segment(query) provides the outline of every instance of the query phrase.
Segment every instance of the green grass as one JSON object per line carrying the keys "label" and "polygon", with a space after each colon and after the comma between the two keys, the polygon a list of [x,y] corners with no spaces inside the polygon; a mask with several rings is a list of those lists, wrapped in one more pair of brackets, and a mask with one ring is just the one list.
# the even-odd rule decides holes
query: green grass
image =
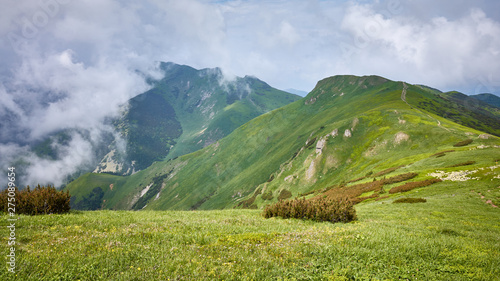
{"label": "green grass", "polygon": [[[356,205],[358,220],[347,224],[337,224],[277,218],[263,219],[260,210],[184,211],[96,211],[74,212],[65,215],[21,216],[16,225],[17,279],[5,270],[0,271],[0,280],[400,280],[500,280],[500,210],[484,203],[478,193],[482,193],[487,198],[500,198],[500,179],[493,181],[480,181],[472,186],[470,182],[443,182],[407,193],[403,196],[426,198],[426,204],[391,204],[395,197]],[[6,248],[7,227],[1,227],[1,238]]]}

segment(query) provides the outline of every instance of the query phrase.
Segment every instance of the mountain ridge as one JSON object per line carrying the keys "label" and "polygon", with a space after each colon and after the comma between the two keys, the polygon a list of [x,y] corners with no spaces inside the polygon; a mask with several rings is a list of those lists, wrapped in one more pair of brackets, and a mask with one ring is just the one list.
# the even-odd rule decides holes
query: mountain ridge
{"label": "mountain ridge", "polygon": [[470,97],[474,98],[481,101],[489,104],[490,105],[500,108],[500,97],[499,97],[496,95],[488,93],[481,93],[483,94],[471,95]]}
{"label": "mountain ridge", "polygon": [[[310,93],[302,99],[259,116],[239,127],[226,137],[200,150],[169,161],[156,162],[147,169],[132,176],[115,178],[113,192],[105,192],[103,208],[117,209],[216,209],[236,207],[257,208],[279,199],[322,190],[363,176],[371,171],[375,172],[397,166],[404,166],[407,171],[413,170],[422,173],[417,179],[428,179],[426,167],[435,165],[432,158],[427,165],[420,164],[413,166],[412,162],[419,161],[426,163],[423,159],[444,150],[451,150],[454,144],[468,138],[473,138],[475,143],[487,146],[498,143],[498,138],[459,124],[425,109],[443,99],[431,90],[402,82],[392,81],[379,76],[358,77],[350,75],[323,78]],[[92,186],[97,175],[87,175],[85,183],[78,180],[68,187],[69,192]],[[482,113],[464,108],[461,113],[467,118],[487,127],[482,121],[472,118]],[[450,101],[442,108],[443,112],[453,112],[459,104]],[[403,100],[403,92],[407,93]]]}
{"label": "mountain ridge", "polygon": [[[206,68],[198,70],[189,66],[168,62],[160,64],[160,68],[164,71],[164,78],[154,82],[152,89],[130,100],[128,109],[120,120],[115,120],[115,124],[127,141],[127,148],[125,153],[115,155],[116,149],[112,150],[112,155],[107,155],[106,162],[100,164],[101,168],[97,168],[95,172],[108,171],[108,164],[122,167],[121,171],[111,171],[120,174],[128,174],[132,171],[144,169],[156,161],[163,160],[166,156],[170,159],[189,153],[213,143],[250,119],[268,111],[298,99],[299,97],[273,88],[266,83],[254,77],[247,76],[243,78],[237,77],[227,82],[220,68]],[[127,160],[119,159],[120,155]]]}

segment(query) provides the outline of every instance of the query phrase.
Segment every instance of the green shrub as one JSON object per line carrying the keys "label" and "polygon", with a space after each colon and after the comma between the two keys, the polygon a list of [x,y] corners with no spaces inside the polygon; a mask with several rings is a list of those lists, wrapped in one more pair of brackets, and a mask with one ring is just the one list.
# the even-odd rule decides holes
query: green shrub
{"label": "green shrub", "polygon": [[389,190],[390,195],[391,194],[399,192],[406,192],[416,188],[428,186],[438,182],[440,182],[443,180],[432,178],[434,179],[423,180],[425,181],[411,182],[407,183],[393,188]]}
{"label": "green shrub", "polygon": [[375,201],[379,201],[385,199],[389,197],[387,194],[386,196],[382,196],[375,198]]}
{"label": "green shrub", "polygon": [[[347,183],[352,183],[366,179],[368,176],[369,175],[361,177],[348,181]],[[370,176],[372,173],[371,171],[371,173]]]}
{"label": "green shrub", "polygon": [[301,193],[297,196],[301,197],[305,197],[307,196],[315,193],[319,191],[317,190],[313,190],[305,193]]}
{"label": "green shrub", "polygon": [[398,169],[403,167],[406,165],[400,165],[402,166],[393,167],[386,169],[382,171],[376,173],[371,176],[376,177],[382,176],[397,170]]}
{"label": "green shrub", "polygon": [[273,173],[267,181],[268,182],[270,182],[274,180],[274,175]]}
{"label": "green shrub", "polygon": [[456,150],[445,150],[447,151],[443,151],[432,155],[429,157],[435,157],[437,158],[442,157],[446,155],[446,153],[454,152]]}
{"label": "green shrub", "polygon": [[416,173],[404,173],[406,174],[401,174],[390,178],[388,179],[383,179],[382,181],[384,185],[396,183],[404,181],[409,180],[419,175]]}
{"label": "green shrub", "polygon": [[468,145],[472,143],[474,141],[471,139],[466,139],[468,140],[461,141],[455,144],[454,143],[454,147],[460,147]]}
{"label": "green shrub", "polygon": [[292,197],[292,193],[289,191],[285,189],[283,189],[280,193],[278,197],[278,200],[284,200],[289,198]]}
{"label": "green shrub", "polygon": [[312,139],[310,139],[310,140],[306,142],[305,148],[309,148],[307,149],[313,148],[311,147],[315,144],[317,137],[316,137]]}
{"label": "green shrub", "polygon": [[325,198],[311,199],[307,200],[302,198],[293,200],[281,201],[272,205],[268,205],[265,209],[262,215],[266,218],[277,217],[281,217],[285,219],[289,218],[306,219],[317,221],[326,221],[334,223],[337,222],[344,222],[344,223],[352,221],[356,219],[356,214],[353,203],[347,198],[336,200]]}
{"label": "green shrub", "polygon": [[460,163],[453,165],[447,167],[447,168],[458,167],[472,165],[476,163],[476,161],[468,161],[466,162]]}
{"label": "green shrub", "polygon": [[58,191],[52,186],[43,187],[39,185],[32,190],[28,187],[22,190],[18,190],[16,187],[14,192],[15,196],[9,196],[9,192],[13,190],[6,189],[0,193],[0,203],[4,212],[8,212],[9,205],[8,204],[8,198],[15,198],[14,205],[15,203],[15,213],[18,214],[34,215],[45,214],[55,214],[66,213],[70,211],[70,197],[69,192]]}
{"label": "green shrub", "polygon": [[262,190],[261,188],[257,188],[254,193],[253,196],[246,200],[242,201],[238,204],[238,207],[240,207],[240,206],[244,208],[251,208],[254,203],[255,200],[257,196],[261,194]]}
{"label": "green shrub", "polygon": [[261,196],[262,199],[265,200],[272,200],[274,198],[272,192],[273,191],[268,191],[264,193]]}
{"label": "green shrub", "polygon": [[401,198],[394,201],[392,202],[395,203],[423,203],[427,202],[427,200],[423,198]]}

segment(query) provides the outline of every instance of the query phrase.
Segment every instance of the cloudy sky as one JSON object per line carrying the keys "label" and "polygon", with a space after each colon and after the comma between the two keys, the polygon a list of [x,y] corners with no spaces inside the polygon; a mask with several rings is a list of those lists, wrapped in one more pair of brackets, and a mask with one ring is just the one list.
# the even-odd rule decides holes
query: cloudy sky
{"label": "cloudy sky", "polygon": [[[292,88],[310,92],[318,80],[338,74],[374,74],[411,83],[425,84],[444,91],[458,90],[468,94],[490,92],[500,94],[500,1],[474,0],[399,0],[361,1],[327,0],[265,1],[153,0],[141,1],[119,0],[3,0],[0,12],[0,101],[0,160],[2,166],[15,156],[25,153],[26,148],[20,138],[27,143],[42,139],[46,135],[65,128],[78,128],[88,132],[92,141],[99,142],[103,131],[113,132],[102,123],[106,117],[117,115],[120,106],[130,98],[148,89],[144,77],[161,77],[155,67],[157,61],[170,61],[199,68],[221,67],[228,76],[253,75],[280,89]],[[41,181],[74,171],[78,165],[91,161],[85,154],[89,139],[75,136],[72,143],[60,149],[60,162],[33,161],[47,168],[35,167],[30,173],[40,175],[32,178]]]}

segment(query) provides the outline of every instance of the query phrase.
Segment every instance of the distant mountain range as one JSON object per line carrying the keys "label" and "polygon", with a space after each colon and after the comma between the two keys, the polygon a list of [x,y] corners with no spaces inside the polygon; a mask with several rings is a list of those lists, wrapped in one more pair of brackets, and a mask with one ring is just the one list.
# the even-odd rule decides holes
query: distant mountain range
{"label": "distant mountain range", "polygon": [[226,79],[219,68],[198,70],[188,66],[171,63],[162,63],[160,67],[166,73],[160,81],[153,81],[154,87],[150,90],[130,100],[127,108],[122,117],[114,122],[115,126],[126,140],[126,151],[121,151],[111,144],[111,149],[94,171],[121,174],[128,174],[134,171],[145,169],[155,161],[170,159],[192,152],[209,145],[232,132],[235,128],[258,116],[297,100],[299,96],[275,89],[257,78],[248,76],[242,77],[236,77],[231,80]]}
{"label": "distant mountain range", "polygon": [[468,96],[473,98],[484,102],[494,106],[500,108],[500,97],[497,96],[492,94],[486,93],[481,94]]}
{"label": "distant mountain range", "polygon": [[302,97],[306,96],[309,93],[305,91],[304,91],[291,88],[287,88],[289,89],[285,89],[285,91],[290,93],[298,95]]}
{"label": "distant mountain range", "polygon": [[[124,130],[129,141],[128,150],[137,153],[127,161],[135,161],[142,171],[126,176],[92,173],[85,174],[69,184],[65,189],[71,191],[73,207],[85,209],[180,209],[258,208],[278,200],[306,194],[320,195],[337,186],[347,193],[351,182],[374,180],[397,170],[418,175],[417,179],[427,180],[429,172],[464,159],[435,156],[459,150],[466,154],[469,149],[461,146],[474,143],[475,147],[491,148],[500,145],[500,108],[494,106],[495,99],[474,98],[455,92],[444,93],[429,87],[390,80],[376,76],[335,76],[321,80],[307,96],[301,99],[273,89],[261,81],[251,77],[239,78],[229,86],[220,83],[220,69],[196,70],[186,66],[164,64],[167,75],[155,88],[134,100],[125,118],[116,125]],[[136,107],[139,112],[147,111],[153,104],[162,106],[149,109],[153,113],[162,108],[169,108],[164,101],[174,108],[158,124],[172,128],[169,138],[157,137],[154,126],[144,127],[142,119],[153,118],[159,114],[135,115],[130,113]],[[272,96],[280,96],[274,110],[264,107]],[[247,108],[261,109],[261,115],[250,113]],[[489,161],[494,162],[498,150],[492,150]],[[138,141],[132,136],[143,137],[139,132],[152,136]],[[380,196],[372,191],[362,196]],[[143,103],[144,107],[136,106],[134,102]],[[149,151],[156,143],[160,147]],[[134,142],[143,144],[134,147]],[[143,151],[147,158],[142,160]],[[238,127],[240,121],[246,123]],[[454,147],[457,142],[461,148]]]}

